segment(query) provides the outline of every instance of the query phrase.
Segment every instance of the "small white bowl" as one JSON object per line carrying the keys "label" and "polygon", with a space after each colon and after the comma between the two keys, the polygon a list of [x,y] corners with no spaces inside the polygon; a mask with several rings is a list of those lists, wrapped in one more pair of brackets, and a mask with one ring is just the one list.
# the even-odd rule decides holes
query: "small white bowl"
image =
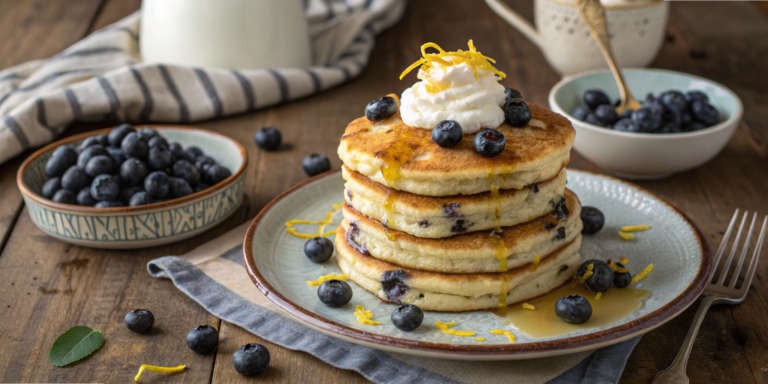
{"label": "small white bowl", "polygon": [[578,106],[583,104],[583,93],[590,89],[602,89],[613,101],[619,97],[618,88],[610,71],[602,70],[586,72],[564,78],[553,87],[549,94],[549,105],[552,110],[565,116],[571,121],[577,133],[573,149],[605,171],[626,179],[657,179],[698,167],[715,157],[725,146],[737,128],[743,113],[743,106],[736,94],[721,84],[696,76],[669,70],[651,69],[626,69],[622,72],[635,99],[642,100],[648,92],[657,96],[664,91],[677,90],[684,92],[698,90],[707,94],[712,105],[718,110],[721,120],[719,124],[699,131],[669,134],[657,134],[624,132],[597,126],[575,119],[570,113]]}

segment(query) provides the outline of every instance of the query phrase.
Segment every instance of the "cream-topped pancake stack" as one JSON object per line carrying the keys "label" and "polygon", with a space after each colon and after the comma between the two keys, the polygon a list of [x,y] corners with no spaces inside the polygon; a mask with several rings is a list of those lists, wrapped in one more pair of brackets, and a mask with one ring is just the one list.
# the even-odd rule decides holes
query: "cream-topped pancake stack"
{"label": "cream-topped pancake stack", "polygon": [[[398,304],[416,304],[423,310],[464,311],[502,307],[548,293],[572,277],[578,264],[581,239],[580,203],[576,195],[565,188],[567,163],[576,132],[566,118],[545,109],[525,103],[517,91],[505,88],[497,82],[506,75],[493,67],[493,60],[476,51],[470,40],[469,51],[445,52],[433,43],[422,46],[422,58],[402,74],[419,67],[419,82],[404,92],[400,101],[394,94],[369,103],[365,116],[351,122],[342,137],[338,151],[345,181],[344,219],[336,233],[337,262],[349,279],[380,298]],[[427,48],[435,48],[439,53],[426,53]]]}

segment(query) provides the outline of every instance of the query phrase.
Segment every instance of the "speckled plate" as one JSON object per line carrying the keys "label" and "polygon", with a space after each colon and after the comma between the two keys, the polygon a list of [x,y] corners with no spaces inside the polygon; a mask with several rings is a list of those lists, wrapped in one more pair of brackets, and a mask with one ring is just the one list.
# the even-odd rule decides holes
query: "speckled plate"
{"label": "speckled plate", "polygon": [[[395,306],[381,301],[352,282],[353,296],[351,303],[339,308],[327,307],[317,299],[316,288],[305,282],[333,272],[340,273],[334,257],[322,264],[311,263],[303,254],[304,240],[287,234],[285,222],[296,219],[323,221],[334,204],[342,203],[343,180],[339,171],[326,173],[296,186],[277,197],[254,220],[245,237],[244,252],[247,272],[260,291],[271,301],[301,323],[329,335],[355,343],[383,350],[439,358],[473,360],[504,360],[527,359],[566,354],[599,348],[620,342],[655,329],[683,311],[701,294],[712,267],[711,251],[701,232],[682,212],[652,193],[628,182],[608,177],[575,170],[568,170],[568,185],[579,197],[584,205],[599,207],[606,215],[606,226],[597,234],[584,237],[581,253],[582,259],[594,258],[605,259],[625,256],[637,267],[654,263],[654,270],[635,286],[652,292],[641,308],[629,316],[608,326],[544,339],[531,339],[507,326],[485,311],[458,313],[426,312],[423,325],[414,332],[402,332],[391,324],[390,315]],[[456,321],[456,330],[471,330],[487,339],[479,343],[472,337],[460,337],[443,333],[434,326],[436,321]],[[634,241],[624,242],[616,235],[620,225],[647,224],[653,228],[638,235]],[[354,305],[363,305],[381,325],[365,325],[357,321],[353,313]],[[489,330],[506,328],[515,333],[516,342],[510,345],[504,336],[489,337]],[[317,226],[295,226],[299,232],[316,232]],[[333,222],[338,223],[341,215],[335,213]]]}

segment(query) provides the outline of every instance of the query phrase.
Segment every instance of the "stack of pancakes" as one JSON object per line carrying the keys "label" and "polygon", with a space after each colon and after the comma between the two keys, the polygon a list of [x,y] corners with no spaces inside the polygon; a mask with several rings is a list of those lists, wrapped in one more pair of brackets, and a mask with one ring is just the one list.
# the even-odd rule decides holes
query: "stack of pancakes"
{"label": "stack of pancakes", "polygon": [[424,310],[443,311],[464,311],[502,307],[544,294],[560,286],[572,276],[578,266],[581,237],[580,202],[574,193],[566,189],[566,168],[575,133],[567,118],[531,104],[532,118],[526,127],[513,127],[505,123],[496,129],[506,136],[506,147],[500,155],[492,158],[481,157],[473,148],[474,135],[465,135],[460,144],[452,148],[440,148],[431,139],[431,131],[406,126],[397,114],[383,121],[374,123],[363,117],[352,122],[345,131],[338,152],[344,164],[345,193],[344,218],[337,232],[336,248],[339,267],[351,280],[383,300],[400,304],[415,304]]}

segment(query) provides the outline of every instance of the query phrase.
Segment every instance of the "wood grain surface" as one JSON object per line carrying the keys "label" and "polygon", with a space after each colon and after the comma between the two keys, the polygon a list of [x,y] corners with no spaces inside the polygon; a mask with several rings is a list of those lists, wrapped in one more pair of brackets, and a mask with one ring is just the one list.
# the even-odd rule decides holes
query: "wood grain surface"
{"label": "wood grain surface", "polygon": [[[26,153],[0,168],[0,382],[129,382],[141,364],[172,365],[187,364],[190,368],[182,374],[168,375],[146,372],[141,382],[237,383],[242,382],[303,383],[333,382],[344,383],[366,382],[358,373],[336,369],[307,354],[284,349],[210,315],[166,280],[149,277],[145,264],[155,257],[184,253],[256,215],[274,196],[306,178],[299,165],[306,154],[317,152],[329,156],[334,167],[342,164],[335,155],[338,139],[348,122],[362,114],[366,102],[391,92],[401,93],[414,79],[396,80],[400,72],[419,57],[419,46],[429,40],[451,49],[464,48],[469,38],[509,76],[501,83],[521,90],[526,100],[545,106],[548,92],[559,79],[536,47],[489,10],[480,0],[442,0],[439,10],[428,0],[412,0],[401,22],[378,37],[371,62],[360,77],[319,96],[248,114],[196,124],[226,134],[242,143],[249,152],[245,205],[222,225],[201,236],[173,245],[134,251],[104,251],[72,246],[44,235],[30,220],[15,184],[15,172]],[[674,203],[697,223],[715,249],[735,207],[768,214],[768,75],[768,20],[753,4],[744,2],[672,2],[667,39],[652,67],[673,69],[713,79],[733,89],[745,104],[744,120],[723,152],[703,167],[662,180],[638,183]],[[768,383],[768,259],[763,259],[746,302],[736,307],[715,306],[706,317],[690,359],[688,373],[692,383]],[[140,0],[0,0],[0,68],[53,55],[86,35],[139,9]],[[621,383],[647,383],[672,361],[684,339],[697,305],[642,339],[627,363]],[[53,339],[73,325],[88,325],[105,333],[105,346],[91,357],[66,368],[51,366],[47,354]],[[267,372],[256,378],[246,378],[233,371],[230,355],[248,341],[267,345],[273,358]],[[221,341],[217,354],[196,355],[185,346],[184,337],[190,328],[207,323],[220,329]],[[148,308],[154,312],[157,326],[149,336],[139,336],[124,329],[123,316],[134,308]],[[285,146],[278,152],[260,152],[253,143],[253,133],[264,125],[280,128]],[[531,21],[534,6],[531,1],[515,0],[508,3]],[[111,125],[106,124],[73,124],[65,136]],[[600,172],[574,152],[571,167]]]}

